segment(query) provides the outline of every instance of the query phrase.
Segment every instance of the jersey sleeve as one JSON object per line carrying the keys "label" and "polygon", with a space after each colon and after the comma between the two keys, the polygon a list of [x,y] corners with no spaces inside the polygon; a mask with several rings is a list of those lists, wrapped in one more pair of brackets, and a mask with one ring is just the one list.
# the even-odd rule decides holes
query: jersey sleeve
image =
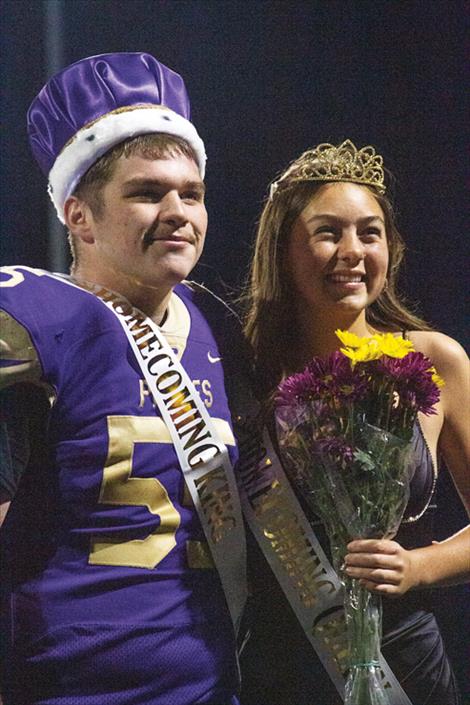
{"label": "jersey sleeve", "polygon": [[[20,479],[27,467],[30,457],[30,425],[33,408],[32,400],[40,393],[44,394],[44,390],[34,389],[31,385],[41,385],[42,369],[39,357],[31,335],[25,325],[15,318],[14,309],[15,302],[12,288],[1,289],[0,304],[0,491],[3,497],[12,498],[16,492]],[[24,302],[22,307],[27,308]]]}
{"label": "jersey sleeve", "polygon": [[25,385],[16,385],[0,391],[0,492],[3,497],[14,498],[20,479],[27,467],[30,456],[30,442],[28,405],[28,391]]}

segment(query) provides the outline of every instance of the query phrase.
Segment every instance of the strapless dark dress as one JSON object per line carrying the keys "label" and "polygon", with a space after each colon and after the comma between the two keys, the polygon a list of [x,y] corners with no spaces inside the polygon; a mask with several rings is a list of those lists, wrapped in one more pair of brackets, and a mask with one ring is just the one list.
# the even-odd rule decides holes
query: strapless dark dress
{"label": "strapless dark dress", "polygon": [[[241,705],[341,705],[341,698],[305,636],[281,589],[253,539],[250,544],[253,567],[254,594],[250,609],[251,635],[241,652],[242,693]],[[413,705],[460,705],[461,701],[453,672],[446,654],[440,631],[432,611],[430,590],[409,591],[401,598],[383,598],[383,654],[411,701]],[[431,544],[433,537],[434,496],[437,476],[428,447],[417,423],[413,435],[415,467],[410,489],[410,498],[396,540],[407,549]],[[320,523],[314,528],[318,539],[326,551],[328,543]]]}

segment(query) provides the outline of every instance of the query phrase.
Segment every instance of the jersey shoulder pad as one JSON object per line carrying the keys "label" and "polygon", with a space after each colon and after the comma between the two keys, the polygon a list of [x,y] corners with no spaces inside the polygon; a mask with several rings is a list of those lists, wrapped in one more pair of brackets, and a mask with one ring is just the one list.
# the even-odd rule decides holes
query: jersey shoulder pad
{"label": "jersey shoulder pad", "polygon": [[100,332],[114,326],[120,328],[113,315],[97,297],[74,284],[65,276],[52,274],[43,270],[20,266],[0,268],[0,291],[3,320],[6,324],[2,330],[2,350],[6,360],[19,367],[19,372],[23,371],[22,365],[35,359],[33,366],[38,371],[37,357],[46,378],[52,369],[59,369],[62,361],[71,347],[89,337],[98,336]]}
{"label": "jersey shoulder pad", "polygon": [[21,382],[28,382],[35,383],[39,381],[41,376],[41,366],[37,352],[27,329],[7,312],[0,310],[0,389]]}

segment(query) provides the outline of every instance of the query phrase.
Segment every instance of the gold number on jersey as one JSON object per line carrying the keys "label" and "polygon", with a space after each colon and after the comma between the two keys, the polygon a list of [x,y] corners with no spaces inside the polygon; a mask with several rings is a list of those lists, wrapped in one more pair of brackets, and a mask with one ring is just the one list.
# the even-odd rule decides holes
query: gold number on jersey
{"label": "gold number on jersey", "polygon": [[[156,530],[144,539],[125,540],[98,537],[92,538],[89,563],[95,565],[107,565],[137,567],[153,569],[170,553],[176,544],[175,534],[180,524],[180,515],[171,501],[164,486],[155,478],[146,478],[132,477],[133,452],[135,443],[160,443],[171,444],[171,437],[167,427],[160,417],[128,416],[108,416],[108,435],[109,439],[108,452],[104,467],[99,499],[99,503],[117,505],[146,506],[151,513],[160,517],[160,525]],[[229,425],[225,420],[212,418],[222,441],[228,445],[234,445],[235,441]],[[190,567],[208,567],[193,560],[188,556]],[[188,502],[183,501],[183,505],[192,502],[188,493]]]}
{"label": "gold number on jersey", "polygon": [[168,443],[168,432],[161,419],[153,417],[109,416],[108,421],[109,447],[104,469],[100,493],[99,502],[105,504],[146,506],[151,513],[160,516],[160,526],[146,538],[124,541],[98,538],[92,540],[89,562],[96,565],[111,565],[150,568],[155,568],[168,554],[176,544],[175,535],[180,523],[180,515],[169,498],[166,489],[156,478],[141,478],[131,477],[134,443]]}
{"label": "gold number on jersey", "polygon": [[0,288],[12,287],[16,286],[24,281],[24,275],[21,270],[24,270],[32,273],[38,276],[43,276],[47,273],[41,270],[40,270],[25,266],[18,267],[16,266],[4,266],[0,268],[1,273],[9,275],[9,279],[0,281]]}

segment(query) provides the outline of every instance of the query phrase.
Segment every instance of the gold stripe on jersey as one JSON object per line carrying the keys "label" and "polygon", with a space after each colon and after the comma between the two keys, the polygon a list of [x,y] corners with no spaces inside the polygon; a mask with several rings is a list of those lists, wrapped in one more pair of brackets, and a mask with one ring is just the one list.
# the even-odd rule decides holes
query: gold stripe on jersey
{"label": "gold stripe on jersey", "polygon": [[[42,371],[38,356],[29,334],[25,327],[23,326],[5,311],[0,311],[0,389],[13,384],[21,382],[39,383]],[[8,364],[11,360],[12,364]]]}

